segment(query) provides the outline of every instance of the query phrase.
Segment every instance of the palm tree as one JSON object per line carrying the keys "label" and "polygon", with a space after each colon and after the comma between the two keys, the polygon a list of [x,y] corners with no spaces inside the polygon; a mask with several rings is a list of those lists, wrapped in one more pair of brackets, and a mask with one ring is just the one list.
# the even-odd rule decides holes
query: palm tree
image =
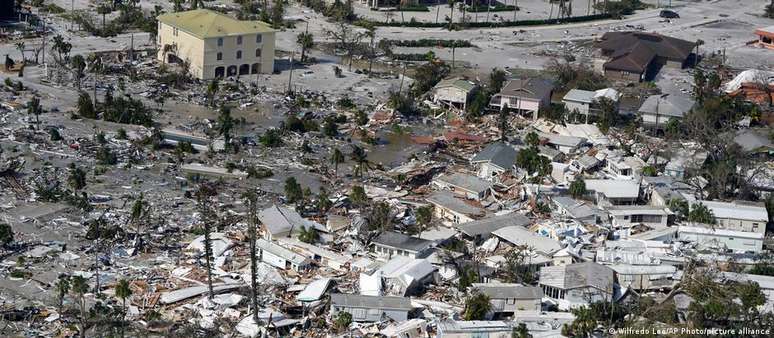
{"label": "palm tree", "polygon": [[126,299],[132,295],[132,292],[130,288],[127,280],[121,279],[118,283],[115,289],[115,295],[122,299],[123,315],[121,326],[121,337],[124,337],[125,327],[125,322],[127,309],[126,304]]}
{"label": "palm tree", "polygon": [[82,55],[76,55],[72,57],[71,62],[72,70],[75,77],[77,88],[79,90],[81,89],[81,85],[82,79],[85,74],[86,62]]}
{"label": "palm tree", "polygon": [[183,7],[182,4],[184,0],[171,0],[173,3],[173,12],[178,12],[183,11]]}
{"label": "palm tree", "polygon": [[204,4],[203,4],[202,0],[191,0],[191,10],[200,8],[198,7],[204,8]]}
{"label": "palm tree", "polygon": [[296,42],[300,45],[301,49],[301,62],[306,62],[306,51],[312,48],[314,45],[313,35],[308,32],[304,32],[297,35]]}
{"label": "palm tree", "polygon": [[345,160],[345,158],[342,152],[337,148],[336,148],[331,155],[330,161],[334,166],[334,170],[337,174],[339,164],[343,163]]}
{"label": "palm tree", "polygon": [[214,106],[215,101],[215,97],[217,93],[219,90],[219,79],[214,77],[208,85],[206,94],[207,96],[207,101],[210,106]]}
{"label": "palm tree", "polygon": [[256,232],[257,214],[257,194],[253,191],[247,191],[243,196],[247,209],[248,237],[250,242],[251,282],[251,302],[253,310],[253,319],[254,323],[258,324],[258,297],[257,268],[257,263],[256,242],[257,236]]}
{"label": "palm tree", "polygon": [[226,150],[231,150],[231,132],[234,126],[234,121],[231,115],[231,109],[227,106],[223,106],[221,109],[221,113],[218,118],[218,130],[219,134],[223,136]]}
{"label": "palm tree", "polygon": [[132,206],[130,215],[129,219],[132,224],[135,228],[135,253],[136,253],[142,250],[142,240],[140,232],[141,223],[141,219],[146,217],[148,213],[148,208],[147,204],[144,200],[144,194],[140,193],[139,197],[135,201]]}
{"label": "palm tree", "polygon": [[453,18],[454,8],[456,4],[457,1],[455,0],[449,0],[449,5],[451,10],[449,20],[449,28],[448,28],[451,32],[453,25]]}
{"label": "palm tree", "polygon": [[499,113],[498,118],[498,126],[500,130],[500,141],[507,141],[507,135],[509,127],[508,114],[508,109],[507,104],[503,104],[503,106]]}
{"label": "palm tree", "polygon": [[106,22],[106,15],[110,13],[112,11],[110,7],[107,5],[103,3],[97,7],[97,13],[102,15],[102,27],[103,33],[104,33]]}
{"label": "palm tree", "polygon": [[40,104],[40,99],[35,96],[28,102],[27,107],[28,115],[32,115],[35,116],[36,124],[37,128],[39,128],[40,124],[40,122],[39,117],[42,112],[42,108]]}
{"label": "palm tree", "polygon": [[26,59],[25,56],[25,43],[24,41],[20,41],[15,44],[16,48],[19,50],[22,57],[21,60],[22,60],[22,64],[24,64]]}
{"label": "palm tree", "polygon": [[81,276],[73,276],[72,279],[72,290],[77,298],[78,303],[80,311],[80,335],[82,338],[86,336],[86,312],[85,293],[88,292],[88,284],[85,278]]}
{"label": "palm tree", "polygon": [[56,284],[56,289],[58,297],[58,304],[60,316],[62,314],[63,304],[65,296],[69,293],[70,287],[70,278],[66,275],[60,275],[58,280]]}
{"label": "palm tree", "polygon": [[360,177],[362,177],[363,173],[368,171],[371,167],[370,162],[367,158],[367,155],[364,149],[356,145],[352,145],[353,150],[350,156],[353,161],[355,161],[356,165],[354,173]]}
{"label": "palm tree", "polygon": [[319,240],[319,234],[317,233],[316,229],[310,226],[311,227],[306,227],[302,226],[300,229],[298,239],[304,243],[313,244]]}
{"label": "palm tree", "polygon": [[440,2],[440,0],[436,0],[436,14],[435,23],[437,24],[439,19],[440,7],[441,7]]}
{"label": "palm tree", "polygon": [[366,31],[365,36],[369,38],[370,39],[370,43],[369,45],[370,49],[369,62],[369,69],[368,76],[372,78],[372,69],[373,61],[375,57],[375,46],[374,42],[376,36],[375,33],[376,28],[374,25],[370,24],[366,27]]}

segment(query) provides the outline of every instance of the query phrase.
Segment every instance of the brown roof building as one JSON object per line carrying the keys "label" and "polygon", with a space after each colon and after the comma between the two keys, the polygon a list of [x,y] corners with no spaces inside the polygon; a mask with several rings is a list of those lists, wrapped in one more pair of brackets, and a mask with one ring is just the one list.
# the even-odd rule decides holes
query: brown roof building
{"label": "brown roof building", "polygon": [[765,27],[756,29],[755,33],[758,37],[758,45],[765,48],[774,49],[774,26]]}
{"label": "brown roof building", "polygon": [[694,55],[691,53],[696,43],[654,33],[636,32],[608,32],[596,43],[596,47],[600,49],[603,56],[607,57],[608,61],[603,66],[605,76],[611,79],[627,81],[640,81],[654,77],[661,67],[666,66],[683,68],[690,65]]}

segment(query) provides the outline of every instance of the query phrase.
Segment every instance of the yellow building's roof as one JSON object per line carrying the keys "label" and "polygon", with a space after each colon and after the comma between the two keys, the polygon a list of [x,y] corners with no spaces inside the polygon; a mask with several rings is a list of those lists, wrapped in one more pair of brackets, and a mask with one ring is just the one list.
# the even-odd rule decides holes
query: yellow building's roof
{"label": "yellow building's roof", "polygon": [[267,24],[260,21],[241,21],[215,11],[204,9],[197,9],[188,11],[163,14],[156,18],[161,22],[187,32],[201,39],[234,35],[239,35],[271,32],[275,31]]}

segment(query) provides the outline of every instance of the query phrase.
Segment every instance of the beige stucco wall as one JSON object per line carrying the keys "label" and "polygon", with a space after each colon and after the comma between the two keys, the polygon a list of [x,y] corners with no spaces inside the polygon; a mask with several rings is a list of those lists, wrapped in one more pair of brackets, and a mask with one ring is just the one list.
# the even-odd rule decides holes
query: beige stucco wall
{"label": "beige stucco wall", "polygon": [[203,54],[204,45],[202,40],[182,30],[178,30],[177,36],[174,35],[174,28],[163,23],[159,22],[158,36],[157,40],[158,46],[158,53],[157,57],[159,61],[164,62],[167,55],[164,52],[164,45],[176,45],[176,51],[171,52],[179,58],[183,60],[187,60],[190,64],[190,70],[193,76],[198,78],[202,78],[203,70]]}
{"label": "beige stucco wall", "polygon": [[[218,38],[200,39],[179,29],[175,37],[173,27],[160,22],[157,42],[159,50],[157,57],[159,61],[165,62],[166,55],[163,51],[165,45],[177,44],[177,49],[174,53],[178,58],[189,61],[192,75],[200,79],[211,79],[215,77],[215,71],[217,67],[224,67],[224,75],[228,76],[228,67],[234,66],[238,75],[239,66],[246,65],[251,68],[248,74],[252,74],[252,66],[257,63],[260,67],[258,73],[269,74],[274,71],[275,37],[275,32],[262,33],[261,44],[256,42],[256,34],[242,35],[242,44],[237,44],[237,36],[223,36],[223,45],[218,47]],[[242,59],[236,59],[237,51],[242,51]],[[256,49],[261,49],[260,57],[256,57]],[[222,60],[217,60],[218,52],[222,53]]]}
{"label": "beige stucco wall", "polygon": [[[218,38],[209,38],[204,41],[204,50],[205,48],[204,62],[205,78],[215,78],[215,69],[222,66],[227,69],[230,66],[236,66],[237,70],[242,65],[248,65],[252,68],[253,64],[260,64],[259,73],[269,74],[273,72],[274,68],[275,36],[275,32],[269,33],[261,33],[262,36],[260,44],[256,42],[256,34],[242,35],[242,44],[237,44],[237,36],[229,36],[223,37],[223,46],[218,46]],[[242,59],[236,59],[237,51],[242,51]],[[261,49],[260,57],[256,57],[255,49]],[[222,53],[222,60],[217,60],[217,53]]]}

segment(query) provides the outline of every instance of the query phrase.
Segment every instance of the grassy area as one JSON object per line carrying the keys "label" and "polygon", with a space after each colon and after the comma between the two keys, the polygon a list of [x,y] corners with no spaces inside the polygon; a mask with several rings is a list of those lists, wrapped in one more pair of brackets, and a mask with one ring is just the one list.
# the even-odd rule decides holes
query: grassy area
{"label": "grassy area", "polygon": [[519,8],[511,5],[498,4],[490,8],[487,6],[480,6],[470,7],[466,9],[467,12],[474,13],[479,12],[477,13],[486,12],[495,12],[510,11],[519,10]]}
{"label": "grassy area", "polygon": [[[584,22],[613,18],[611,14],[597,14],[595,15],[581,16],[566,18],[562,18],[526,20],[498,22],[475,22],[455,23],[451,24],[453,28],[459,29],[472,28],[486,28],[509,27],[527,26],[550,25],[571,23]],[[370,26],[393,27],[406,27],[429,28],[440,28],[449,27],[450,23],[421,22],[417,21],[397,22],[386,22],[362,19],[355,22],[356,25],[366,27]]]}

